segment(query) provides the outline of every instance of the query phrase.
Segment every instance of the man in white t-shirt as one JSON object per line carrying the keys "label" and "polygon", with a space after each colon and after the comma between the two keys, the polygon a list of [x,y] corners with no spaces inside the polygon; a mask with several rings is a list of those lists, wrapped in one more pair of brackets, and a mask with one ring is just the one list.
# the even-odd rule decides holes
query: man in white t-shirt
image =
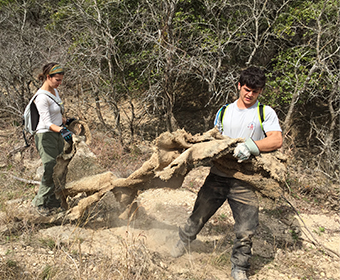
{"label": "man in white t-shirt", "polygon": [[[184,226],[179,229],[179,235],[180,239],[171,252],[174,257],[178,257],[184,254],[187,249],[190,242],[196,239],[196,237],[205,224],[224,202],[227,200],[231,208],[235,222],[234,229],[236,237],[234,243],[231,256],[232,270],[231,275],[236,280],[248,280],[246,273],[250,266],[249,261],[251,255],[252,243],[252,239],[258,225],[258,200],[252,186],[240,180],[228,177],[223,171],[219,170],[217,166],[213,166],[198,194],[192,213]],[[257,100],[265,85],[266,79],[264,72],[258,68],[254,67],[251,67],[241,72],[238,85],[239,97],[235,102],[218,111],[215,120],[215,124],[223,135],[233,138],[245,138],[246,142],[238,144],[234,151],[234,155],[240,164],[252,155],[258,155],[262,152],[269,152],[280,148],[282,144],[282,131],[279,124],[278,118],[274,110],[268,106],[263,106],[263,122],[259,114],[260,110],[258,108],[259,104]]]}

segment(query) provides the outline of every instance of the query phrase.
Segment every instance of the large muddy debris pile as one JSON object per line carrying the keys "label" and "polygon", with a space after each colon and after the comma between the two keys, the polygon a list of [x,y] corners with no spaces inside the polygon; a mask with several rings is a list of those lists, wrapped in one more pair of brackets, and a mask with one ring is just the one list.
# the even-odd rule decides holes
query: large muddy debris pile
{"label": "large muddy debris pile", "polygon": [[[86,209],[98,201],[106,193],[111,191],[122,206],[126,208],[133,202],[139,191],[154,188],[170,188],[175,189],[180,188],[186,175],[193,169],[200,166],[210,166],[215,165],[232,177],[246,181],[262,194],[268,197],[275,199],[281,195],[286,174],[285,157],[281,152],[264,153],[239,164],[232,154],[237,144],[245,140],[241,138],[233,139],[221,135],[216,128],[199,135],[193,135],[183,130],[178,130],[172,133],[166,132],[160,135],[154,142],[154,153],[141,167],[126,178],[118,178],[111,172],[103,170],[97,163],[95,155],[88,148],[90,133],[83,122],[75,122],[71,130],[77,129],[73,144],[66,147],[64,153],[58,158],[54,173],[54,179],[57,189],[57,195],[62,199],[64,207],[69,208],[66,218],[72,220],[80,218]],[[68,199],[80,194],[84,195],[75,206],[68,205]]]}

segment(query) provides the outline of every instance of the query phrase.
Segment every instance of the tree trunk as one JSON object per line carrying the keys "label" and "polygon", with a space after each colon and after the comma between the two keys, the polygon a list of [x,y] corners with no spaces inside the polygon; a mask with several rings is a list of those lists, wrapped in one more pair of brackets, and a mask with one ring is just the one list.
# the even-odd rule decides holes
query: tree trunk
{"label": "tree trunk", "polygon": [[166,125],[168,131],[172,132],[178,129],[178,124],[176,119],[173,114],[173,109],[175,102],[174,84],[174,80],[172,72],[173,68],[173,54],[175,51],[173,33],[172,26],[172,22],[175,11],[175,4],[171,2],[169,8],[168,6],[169,11],[165,20],[165,24],[164,31],[162,34],[166,47],[166,61],[164,75],[164,90],[166,101]]}
{"label": "tree trunk", "polygon": [[302,94],[306,89],[308,83],[311,78],[312,74],[314,73],[317,68],[317,64],[315,61],[315,63],[310,70],[304,82],[302,89],[300,90],[297,89],[299,81],[298,76],[296,79],[296,90],[293,95],[292,98],[286,117],[283,124],[283,133],[285,134],[289,129],[292,123],[293,114],[294,108],[295,110],[295,105],[297,102],[299,98],[300,94]]}
{"label": "tree trunk", "polygon": [[98,94],[98,92],[96,92],[95,95],[96,113],[99,120],[103,125],[106,129],[107,127],[107,126],[105,122],[101,112],[100,101]]}

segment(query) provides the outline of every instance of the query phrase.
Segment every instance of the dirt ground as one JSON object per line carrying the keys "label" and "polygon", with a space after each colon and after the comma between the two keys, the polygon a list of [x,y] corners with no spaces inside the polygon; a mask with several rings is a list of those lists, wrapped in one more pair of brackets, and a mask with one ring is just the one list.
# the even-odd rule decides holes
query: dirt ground
{"label": "dirt ground", "polygon": [[[53,225],[38,226],[30,236],[30,239],[50,241],[53,246],[38,246],[23,235],[12,242],[0,242],[0,261],[4,262],[13,259],[22,269],[22,279],[217,279],[221,280],[230,279],[230,256],[233,240],[233,219],[228,203],[224,204],[205,226],[186,254],[176,260],[170,256],[170,250],[178,239],[178,227],[183,224],[189,215],[195,200],[198,187],[202,184],[209,169],[203,167],[192,170],[186,178],[182,188],[177,190],[163,189],[146,190],[138,196],[138,208],[131,219],[125,220],[119,217],[119,206],[110,192],[90,211],[82,223],[68,223]],[[339,258],[329,250],[340,253],[339,224],[339,216],[335,213],[304,207],[303,203],[294,206],[300,211],[298,217],[287,204],[282,201],[274,202],[261,198],[260,227],[254,239],[252,265],[249,275],[249,280],[308,279],[340,279]],[[146,266],[154,268],[148,272],[155,274],[155,278],[146,278],[145,274],[136,273],[126,277],[110,276],[100,271],[100,265],[93,260],[99,257],[122,263],[129,269]],[[64,278],[57,272],[54,277],[40,278],[48,263],[52,268],[63,259],[66,259],[68,269],[64,271]],[[28,208],[29,201],[16,200],[6,202],[12,208]],[[1,212],[2,222],[6,221],[7,212]],[[311,241],[316,241],[324,247],[314,245]],[[94,273],[98,278],[93,277]]]}

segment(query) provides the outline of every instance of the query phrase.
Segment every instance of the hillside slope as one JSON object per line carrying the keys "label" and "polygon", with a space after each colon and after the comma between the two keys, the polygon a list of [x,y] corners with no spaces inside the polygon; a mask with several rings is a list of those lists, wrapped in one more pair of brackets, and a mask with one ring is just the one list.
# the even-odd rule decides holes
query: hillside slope
{"label": "hillside slope", "polygon": [[[0,219],[0,279],[171,279],[230,279],[230,256],[234,237],[233,230],[233,218],[228,204],[223,205],[209,221],[198,236],[197,240],[192,243],[187,254],[175,259],[170,256],[170,250],[178,238],[178,227],[183,224],[190,214],[198,191],[209,170],[205,167],[196,168],[188,174],[181,188],[176,190],[164,189],[149,190],[140,192],[137,201],[138,207],[130,219],[121,216],[119,206],[112,194],[108,193],[80,219],[75,222],[41,223],[30,204],[37,187],[25,180],[36,180],[35,175],[40,164],[39,158],[33,146],[21,152],[11,152],[23,144],[20,130],[3,126],[1,130],[0,187],[1,206]],[[283,200],[273,201],[260,196],[260,225],[254,240],[252,264],[249,276],[249,280],[318,279],[323,280],[340,279],[339,257],[340,252],[339,225],[339,217],[333,202],[328,205],[317,202],[310,191],[307,196],[297,192],[291,181],[291,192],[285,195],[292,205]],[[119,176],[126,176],[138,168],[150,155],[147,143],[137,145],[127,153],[113,139],[96,131],[91,148],[98,157],[98,162]],[[314,184],[318,184],[316,178]]]}

